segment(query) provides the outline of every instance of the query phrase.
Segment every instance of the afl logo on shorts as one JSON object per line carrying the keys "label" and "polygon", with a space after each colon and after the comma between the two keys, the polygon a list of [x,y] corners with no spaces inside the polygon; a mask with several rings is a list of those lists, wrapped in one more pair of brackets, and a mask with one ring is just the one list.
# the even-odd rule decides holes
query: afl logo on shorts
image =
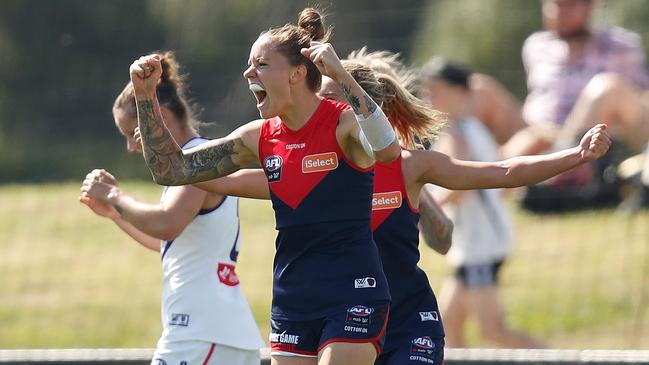
{"label": "afl logo on shorts", "polygon": [[272,155],[264,158],[264,169],[266,173],[268,181],[269,182],[279,181],[281,177],[281,169],[283,162],[282,156],[276,155]]}
{"label": "afl logo on shorts", "polygon": [[428,336],[419,337],[414,339],[411,343],[411,354],[414,354],[426,356],[430,356],[433,354],[436,347],[434,341]]}
{"label": "afl logo on shorts", "polygon": [[393,192],[374,193],[372,200],[372,210],[395,209],[401,207],[402,203],[402,193],[399,191],[391,191]]}
{"label": "afl logo on shorts", "polygon": [[362,305],[357,305],[347,310],[347,314],[346,321],[348,323],[352,323],[358,325],[367,325],[371,323],[371,315],[374,311],[374,308],[367,307]]}

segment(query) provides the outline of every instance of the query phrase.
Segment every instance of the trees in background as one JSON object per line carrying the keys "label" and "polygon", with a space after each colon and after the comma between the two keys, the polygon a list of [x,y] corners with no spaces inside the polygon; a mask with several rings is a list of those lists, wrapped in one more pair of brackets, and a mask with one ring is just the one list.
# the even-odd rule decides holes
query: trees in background
{"label": "trees in background", "polygon": [[[175,49],[182,64],[187,66],[192,99],[202,107],[198,114],[200,120],[206,122],[206,136],[218,136],[257,116],[252,98],[241,75],[246,65],[250,45],[262,30],[294,21],[305,2],[296,0],[270,1],[264,0],[65,0],[2,0],[0,7],[0,183],[70,179],[77,180],[91,168],[104,167],[120,172],[120,176],[148,178],[148,172],[139,161],[141,157],[128,155],[124,150],[121,139],[113,125],[111,113],[112,102],[128,80],[128,67],[134,58],[158,49]],[[334,28],[333,42],[340,56],[364,45],[371,50],[386,49],[402,53],[407,62],[420,64],[433,55],[444,55],[466,63],[476,70],[494,75],[518,96],[523,97],[525,88],[520,57],[520,45],[528,33],[541,26],[538,1],[502,0],[410,0],[403,3],[389,0],[323,1],[323,8]],[[642,34],[645,42],[649,42],[649,28],[645,21],[649,13],[644,0],[613,1],[601,0],[599,21],[622,24]]]}

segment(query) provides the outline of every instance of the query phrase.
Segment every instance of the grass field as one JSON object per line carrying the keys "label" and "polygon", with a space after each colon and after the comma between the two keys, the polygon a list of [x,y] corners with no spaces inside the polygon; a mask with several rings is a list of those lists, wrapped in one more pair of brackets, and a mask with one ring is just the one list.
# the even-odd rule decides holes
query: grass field
{"label": "grass field", "polygon": [[[108,220],[96,216],[77,201],[79,183],[0,186],[0,240],[3,254],[0,259],[0,348],[143,347],[153,347],[160,333],[160,261],[156,254],[137,245]],[[532,333],[556,348],[649,348],[649,213],[629,217],[605,210],[575,214],[538,216],[512,209],[517,239],[515,254],[502,271],[503,300],[507,309],[507,320],[514,327]],[[264,337],[268,334],[272,263],[274,243],[273,217],[269,202],[246,200],[241,203],[243,245],[239,259],[238,273]],[[448,268],[442,257],[423,246],[421,265],[428,274],[433,288],[437,290]],[[147,202],[157,202],[161,189],[150,183],[124,183],[125,189]],[[474,326],[470,327],[470,343],[474,346],[491,346],[479,338]]]}

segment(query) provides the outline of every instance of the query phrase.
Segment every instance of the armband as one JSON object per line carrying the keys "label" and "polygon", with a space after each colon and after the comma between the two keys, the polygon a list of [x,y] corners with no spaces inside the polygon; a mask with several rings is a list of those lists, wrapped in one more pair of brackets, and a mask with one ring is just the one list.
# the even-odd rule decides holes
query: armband
{"label": "armband", "polygon": [[396,139],[396,135],[390,123],[381,108],[377,107],[377,109],[370,115],[366,118],[360,115],[356,115],[356,118],[361,128],[362,133],[359,137],[361,138],[361,143],[363,143],[362,137],[365,137],[370,146],[372,151],[379,151],[385,149]]}

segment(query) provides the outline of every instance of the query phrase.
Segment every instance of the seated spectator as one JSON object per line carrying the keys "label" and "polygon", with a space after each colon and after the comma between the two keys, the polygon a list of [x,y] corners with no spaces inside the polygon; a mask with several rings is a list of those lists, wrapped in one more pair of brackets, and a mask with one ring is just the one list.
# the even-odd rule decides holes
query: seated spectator
{"label": "seated spectator", "polygon": [[[590,21],[595,5],[595,0],[543,0],[541,4],[545,30],[535,32],[526,39],[522,52],[523,61],[527,74],[528,94],[522,109],[522,119],[527,126],[521,128],[518,112],[510,112],[511,118],[497,119],[490,115],[490,109],[499,104],[493,100],[513,100],[497,83],[483,84],[483,90],[475,103],[486,107],[475,111],[503,145],[501,151],[503,157],[542,153],[570,146],[588,129],[597,123],[606,122],[612,137],[618,142],[605,158],[562,175],[545,184],[529,187],[523,199],[523,206],[534,211],[559,211],[619,204],[624,198],[621,187],[626,183],[617,178],[614,172],[617,164],[629,156],[643,151],[649,140],[649,76],[647,72],[643,47],[639,35],[620,27],[591,28]],[[638,204],[626,201],[620,207]],[[509,136],[503,131],[516,132]],[[639,191],[646,190],[641,186],[637,186]]]}
{"label": "seated spectator", "polygon": [[528,37],[523,46],[523,62],[527,72],[528,94],[522,109],[523,118],[530,126],[515,134],[504,148],[505,155],[537,154],[551,148],[561,148],[572,144],[583,132],[598,122],[605,121],[609,126],[612,136],[637,152],[641,151],[649,140],[649,81],[640,37],[631,31],[618,27],[591,29],[589,22],[594,8],[594,0],[542,0],[543,18],[546,30],[534,33]]}

